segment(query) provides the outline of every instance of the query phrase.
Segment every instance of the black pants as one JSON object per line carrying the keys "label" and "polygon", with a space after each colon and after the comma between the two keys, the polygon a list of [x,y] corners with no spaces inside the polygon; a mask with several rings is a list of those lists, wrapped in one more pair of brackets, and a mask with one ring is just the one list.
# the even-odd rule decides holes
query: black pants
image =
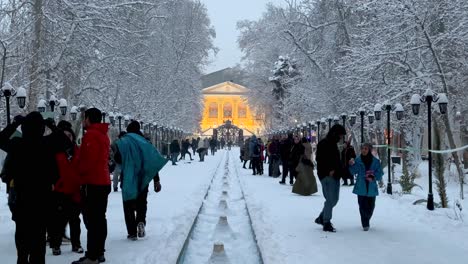
{"label": "black pants", "polygon": [[211,155],[215,155],[215,147],[211,147]]}
{"label": "black pants", "polygon": [[[44,211],[40,212],[40,209],[37,215],[33,216],[32,213],[30,217],[18,216],[15,222],[16,224],[15,241],[18,255],[17,264],[45,264],[46,242],[46,222],[40,214],[44,214]],[[21,213],[18,211],[19,215]]]}
{"label": "black pants", "polygon": [[358,196],[359,209],[361,217],[361,222],[363,227],[369,227],[371,217],[372,217],[375,206],[376,197],[360,196]]}
{"label": "black pants", "polygon": [[64,234],[65,227],[69,222],[70,228],[70,235],[72,247],[81,247],[80,237],[81,233],[80,221],[81,208],[79,204],[73,201],[71,197],[61,193],[54,193],[51,201],[52,209],[51,214],[51,218],[48,225],[48,234],[50,238],[50,248],[60,248]]}
{"label": "black pants", "polygon": [[137,227],[138,223],[142,222],[146,225],[147,202],[148,190],[147,186],[144,191],[134,200],[124,201],[123,206],[125,219],[128,235],[137,235]]}
{"label": "black pants", "polygon": [[83,198],[84,206],[83,212],[84,222],[87,229],[87,248],[86,257],[95,260],[105,252],[105,243],[107,236],[107,224],[106,213],[108,201],[108,196],[111,190],[111,185],[85,185],[85,194]]}
{"label": "black pants", "polygon": [[187,153],[188,154],[190,158],[190,160],[192,160],[192,156],[190,152],[187,150],[183,151],[183,153],[182,151],[181,156],[179,160],[184,159],[185,161],[185,157]]}
{"label": "black pants", "polygon": [[252,157],[251,160],[253,172],[254,175],[259,174],[260,174],[261,170],[260,171],[260,166],[261,160],[260,162],[260,157]]}
{"label": "black pants", "polygon": [[290,178],[290,182],[291,184],[294,180],[294,175],[291,170],[290,165],[288,161],[289,160],[282,160],[282,182],[285,182],[288,175],[289,174]]}

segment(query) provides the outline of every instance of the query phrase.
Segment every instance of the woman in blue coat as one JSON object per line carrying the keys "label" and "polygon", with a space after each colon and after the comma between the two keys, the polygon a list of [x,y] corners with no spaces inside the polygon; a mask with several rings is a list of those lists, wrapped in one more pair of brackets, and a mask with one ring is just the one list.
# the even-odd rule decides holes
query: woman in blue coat
{"label": "woman in blue coat", "polygon": [[381,166],[380,161],[372,155],[372,144],[366,143],[361,146],[361,155],[355,159],[351,159],[349,162],[349,169],[352,175],[357,175],[356,182],[353,192],[354,194],[358,195],[358,199],[361,221],[364,231],[369,231],[369,223],[375,207],[375,201],[378,194],[378,187],[377,182],[382,179],[383,173]]}

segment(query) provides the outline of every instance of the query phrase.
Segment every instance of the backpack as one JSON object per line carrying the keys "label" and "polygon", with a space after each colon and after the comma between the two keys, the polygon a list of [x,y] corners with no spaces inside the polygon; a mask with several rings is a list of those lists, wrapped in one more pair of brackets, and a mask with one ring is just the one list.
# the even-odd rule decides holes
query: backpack
{"label": "backpack", "polygon": [[257,143],[253,150],[253,154],[256,155],[260,155],[261,149],[260,150],[260,145],[258,144]]}

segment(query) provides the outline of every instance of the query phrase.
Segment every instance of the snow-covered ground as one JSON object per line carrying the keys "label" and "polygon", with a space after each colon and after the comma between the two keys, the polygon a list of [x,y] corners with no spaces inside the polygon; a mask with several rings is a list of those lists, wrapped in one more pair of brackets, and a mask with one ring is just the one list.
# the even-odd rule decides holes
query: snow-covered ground
{"label": "snow-covered ground", "polygon": [[[423,189],[415,188],[412,195],[395,194],[391,196],[382,193],[377,199],[376,208],[369,232],[362,232],[356,196],[350,187],[342,187],[339,202],[334,211],[333,220],[338,233],[324,233],[314,220],[321,210],[324,200],[320,192],[307,198],[291,193],[291,186],[278,184],[279,180],[266,176],[251,176],[252,171],[243,169],[238,157],[239,150],[234,147],[230,154],[229,173],[224,174],[226,151],[220,150],[215,157],[207,156],[205,164],[195,161],[190,164],[181,162],[179,166],[167,165],[161,173],[163,189],[158,195],[152,191],[149,195],[147,238],[135,242],[127,241],[120,193],[112,193],[109,198],[108,216],[109,232],[106,249],[107,263],[154,263],[171,264],[175,263],[202,203],[206,205],[199,217],[206,222],[193,234],[196,239],[193,245],[188,245],[189,254],[184,263],[206,263],[215,240],[226,240],[226,254],[234,260],[245,259],[244,263],[253,264],[257,261],[238,255],[248,251],[243,246],[254,247],[252,235],[246,235],[248,224],[246,220],[245,201],[252,218],[253,228],[264,263],[347,263],[351,264],[380,263],[409,263],[414,264],[465,263],[468,256],[468,223],[462,221],[468,215],[456,211],[454,204],[458,196],[456,181],[449,181],[448,191],[451,208],[428,211],[424,204],[412,205],[413,201],[427,197],[427,180],[425,164],[420,165],[422,176],[416,181]],[[0,191],[0,249],[1,263],[15,263],[14,228],[6,203],[3,184]],[[238,246],[230,247],[229,236],[216,237],[214,231],[221,213],[226,214]],[[54,257],[48,248],[47,263],[57,264],[69,263],[81,256],[70,252],[70,245],[63,245],[63,256]],[[227,200],[228,210],[218,203],[223,199]],[[86,231],[83,226],[82,243],[86,245]],[[468,208],[466,200],[462,202],[463,208]],[[211,190],[205,197],[212,180]],[[241,199],[242,193],[241,186],[246,200]],[[396,183],[393,190],[400,189]],[[439,197],[434,193],[436,203]]]}
{"label": "snow-covered ground", "polygon": [[[135,263],[175,263],[195,217],[202,203],[203,199],[217,166],[220,162],[223,155],[219,153],[215,156],[207,156],[204,163],[198,162],[198,158],[190,164],[185,164],[182,160],[177,167],[168,163],[161,173],[162,192],[156,194],[150,186],[150,192],[148,198],[147,237],[138,241],[133,242],[126,239],[127,234],[124,221],[121,193],[111,193],[109,197],[108,214],[108,236],[106,244],[106,263],[120,263],[124,264]],[[2,184],[0,191],[0,263],[11,264],[16,263],[16,250],[14,242],[14,224],[10,219],[10,213],[7,206],[4,184]],[[81,255],[71,252],[71,245],[62,245],[62,256],[53,256],[48,248],[46,263],[57,264],[70,263],[74,260],[78,259]],[[86,229],[82,225],[82,245],[86,250]]]}
{"label": "snow-covered ground", "polygon": [[[454,208],[429,211],[423,205],[411,205],[416,200],[427,197],[427,179],[424,174],[418,181],[424,190],[414,189],[414,194],[389,196],[382,193],[377,199],[375,212],[371,222],[371,228],[369,232],[362,231],[356,195],[352,194],[352,187],[341,187],[339,204],[335,207],[332,221],[337,229],[337,233],[325,233],[313,222],[322,209],[324,200],[321,192],[308,197],[301,196],[291,193],[291,186],[278,184],[278,179],[263,176],[252,176],[251,171],[241,169],[241,180],[246,196],[258,242],[265,263],[354,263],[358,264],[393,263],[429,264],[450,263],[465,263],[468,256],[468,224],[457,218]],[[449,192],[452,207],[457,194],[456,184],[449,184]],[[436,203],[439,197],[434,193]],[[462,204],[468,208],[466,200]]]}

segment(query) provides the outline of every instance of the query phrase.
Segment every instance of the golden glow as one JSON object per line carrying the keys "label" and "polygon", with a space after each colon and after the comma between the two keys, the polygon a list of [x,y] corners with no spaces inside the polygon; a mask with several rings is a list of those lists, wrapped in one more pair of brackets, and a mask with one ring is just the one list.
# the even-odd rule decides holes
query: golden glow
{"label": "golden glow", "polygon": [[248,91],[246,87],[230,82],[225,82],[214,86],[203,89],[204,101],[204,108],[203,117],[200,125],[202,134],[211,134],[211,129],[220,126],[227,120],[231,120],[233,124],[244,130],[244,134],[247,135],[253,133],[258,134],[262,128],[263,123],[263,119],[255,119],[255,114],[250,109],[247,101],[244,96]]}

